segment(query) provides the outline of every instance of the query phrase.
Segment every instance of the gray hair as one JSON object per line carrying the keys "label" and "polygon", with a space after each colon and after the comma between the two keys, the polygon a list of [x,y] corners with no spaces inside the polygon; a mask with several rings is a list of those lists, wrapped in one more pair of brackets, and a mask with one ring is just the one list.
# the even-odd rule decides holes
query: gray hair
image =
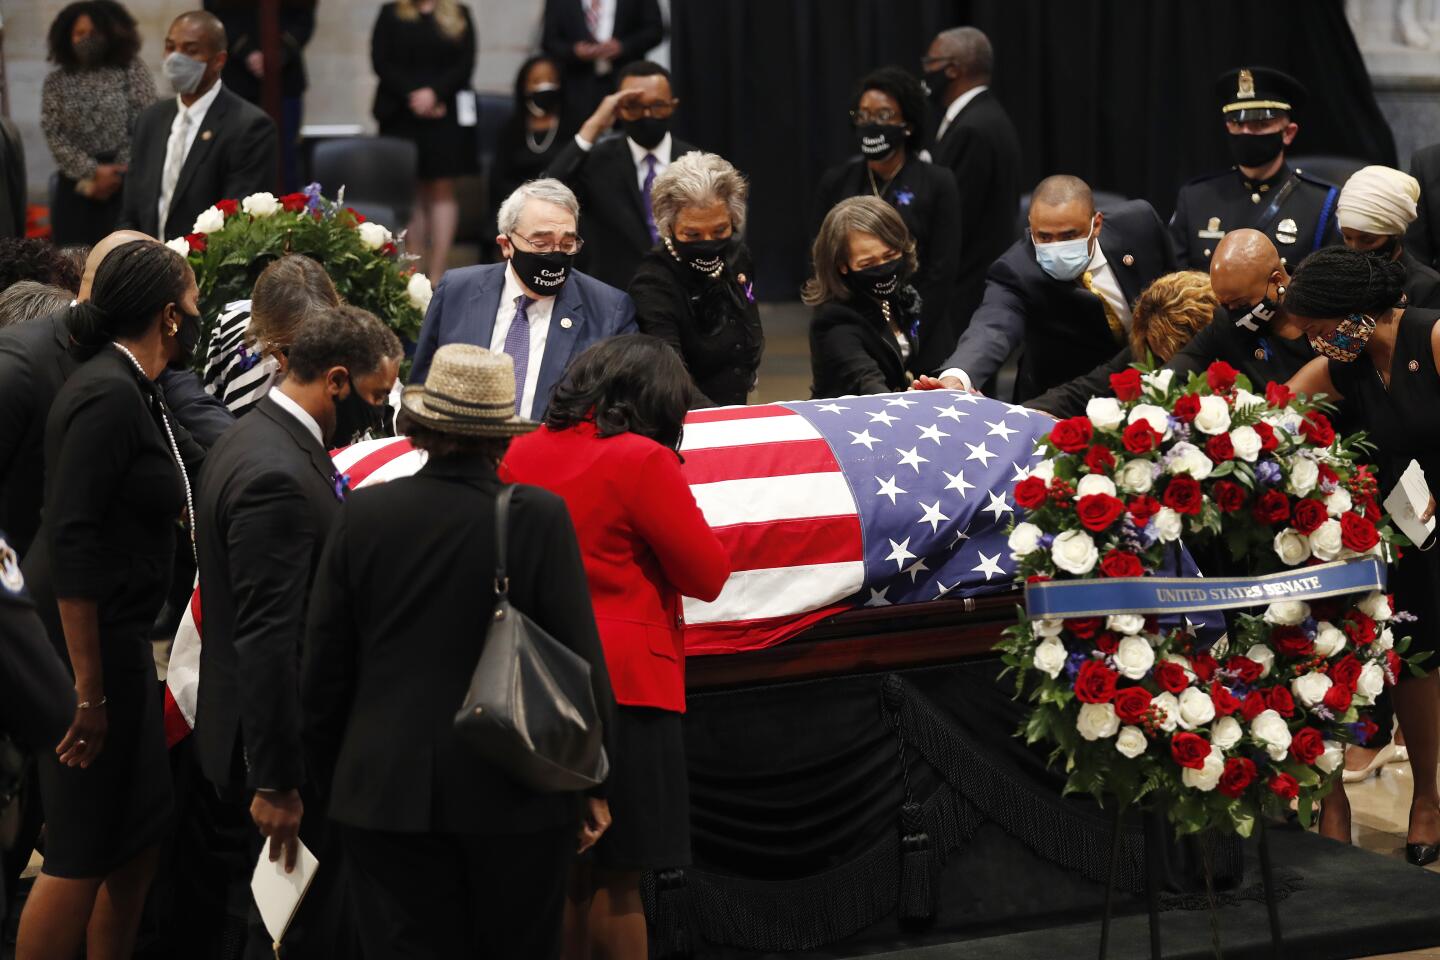
{"label": "gray hair", "polygon": [[525,205],[530,200],[540,200],[563,207],[573,215],[578,223],[580,212],[580,205],[573,191],[558,179],[544,178],[524,183],[509,195],[500,206],[497,217],[497,225],[500,233],[508,235],[515,230]]}
{"label": "gray hair", "polygon": [[965,26],[942,31],[938,36],[945,55],[952,58],[963,75],[974,78],[989,79],[993,69],[993,49],[987,36],[977,28]]}
{"label": "gray hair", "polygon": [[75,298],[74,293],[57,286],[28,280],[16,282],[0,292],[0,329],[40,317],[49,315],[67,307]]}
{"label": "gray hair", "polygon": [[733,228],[737,233],[743,230],[747,213],[748,183],[733,165],[718,154],[692,151],[675,160],[656,178],[651,191],[653,216],[657,230],[662,236],[672,236],[674,222],[680,211],[688,207],[706,206],[719,202],[727,206]]}

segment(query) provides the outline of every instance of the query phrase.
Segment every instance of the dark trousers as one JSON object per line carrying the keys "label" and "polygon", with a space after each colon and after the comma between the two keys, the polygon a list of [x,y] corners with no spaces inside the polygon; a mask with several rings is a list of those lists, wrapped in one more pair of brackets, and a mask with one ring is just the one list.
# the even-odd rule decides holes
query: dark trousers
{"label": "dark trousers", "polygon": [[566,877],[578,843],[574,827],[568,826],[540,832],[507,836],[397,833],[342,827],[342,840],[366,960],[445,960],[469,956],[487,960],[552,960],[559,956]]}

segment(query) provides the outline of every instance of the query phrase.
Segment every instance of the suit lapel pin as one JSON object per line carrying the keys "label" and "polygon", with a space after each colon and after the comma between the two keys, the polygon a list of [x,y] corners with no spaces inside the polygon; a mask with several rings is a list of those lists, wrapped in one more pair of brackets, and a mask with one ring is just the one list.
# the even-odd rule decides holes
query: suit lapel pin
{"label": "suit lapel pin", "polygon": [[333,492],[338,500],[343,503],[346,499],[350,488],[350,475],[341,473],[337,470],[332,475]]}
{"label": "suit lapel pin", "polygon": [[567,317],[561,319],[560,326],[564,329],[569,329],[574,325],[571,319]]}
{"label": "suit lapel pin", "polygon": [[1127,253],[1122,258],[1122,262],[1124,266],[1129,267],[1134,265],[1135,259],[1133,255]]}
{"label": "suit lapel pin", "polygon": [[201,141],[208,141],[212,139],[214,135],[212,130],[204,130],[201,134]]}
{"label": "suit lapel pin", "polygon": [[1419,371],[1419,365],[1418,361],[1412,359],[1408,364],[1408,368],[1411,373]]}

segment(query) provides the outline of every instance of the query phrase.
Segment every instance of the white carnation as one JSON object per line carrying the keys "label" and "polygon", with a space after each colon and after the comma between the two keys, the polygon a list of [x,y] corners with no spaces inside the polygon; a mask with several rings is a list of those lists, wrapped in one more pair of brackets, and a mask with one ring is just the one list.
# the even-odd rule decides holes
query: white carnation
{"label": "white carnation", "polygon": [[197,217],[192,228],[192,232],[207,235],[223,229],[225,222],[225,216],[217,207],[211,206],[205,210]]}
{"label": "white carnation", "polygon": [[1263,745],[1271,759],[1277,762],[1285,760],[1291,741],[1291,733],[1285,720],[1272,708],[1263,711],[1252,720],[1250,726],[1252,736]]}
{"label": "white carnation", "polygon": [[1308,709],[1320,704],[1333,683],[1330,677],[1323,673],[1311,672],[1295,678],[1291,684],[1291,691],[1298,702]]}
{"label": "white carnation", "polygon": [[1309,535],[1308,539],[1311,551],[1315,557],[1323,561],[1336,560],[1343,549],[1341,525],[1338,520],[1332,518],[1327,520],[1319,527]]}
{"label": "white carnation", "polygon": [[1151,705],[1155,710],[1158,717],[1158,727],[1165,732],[1173,732],[1178,728],[1180,711],[1178,699],[1172,693],[1165,691],[1154,696],[1151,701]]}
{"label": "white carnation", "polygon": [[1276,535],[1274,539],[1274,548],[1282,563],[1290,567],[1298,566],[1310,557],[1311,553],[1308,539],[1293,528],[1287,527]]}
{"label": "white carnation", "polygon": [[392,236],[389,230],[382,225],[372,221],[368,221],[359,225],[358,229],[359,237],[363,246],[370,250],[378,250],[392,241]]}
{"label": "white carnation", "polygon": [[1144,494],[1151,490],[1153,485],[1153,471],[1151,462],[1140,459],[1133,459],[1124,463],[1116,472],[1116,482],[1120,489],[1132,494]]}
{"label": "white carnation", "polygon": [[1180,515],[1170,507],[1162,507],[1152,519],[1156,534],[1162,542],[1172,542],[1179,539],[1183,530],[1183,521]]}
{"label": "white carnation", "polygon": [[1124,422],[1124,411],[1120,402],[1112,397],[1096,397],[1089,400],[1086,406],[1085,414],[1091,421],[1095,428],[1105,430],[1112,429]]}
{"label": "white carnation", "polygon": [[1119,643],[1113,658],[1116,669],[1125,677],[1132,680],[1140,680],[1145,677],[1155,662],[1155,653],[1149,641],[1142,636],[1127,636]]}
{"label": "white carnation", "polygon": [[266,192],[259,192],[244,198],[241,204],[241,211],[255,218],[264,218],[274,215],[282,209],[280,202],[273,194]]}
{"label": "white carnation", "polygon": [[1219,782],[1224,770],[1224,758],[1219,752],[1212,749],[1203,762],[1202,767],[1198,769],[1184,768],[1182,772],[1182,783],[1187,787],[1204,792],[1214,791]]}
{"label": "white carnation", "polygon": [[1199,688],[1192,686],[1183,691],[1179,698],[1179,725],[1186,730],[1192,730],[1213,720],[1215,716],[1214,702],[1207,693]]}
{"label": "white carnation", "polygon": [[1058,535],[1053,542],[1051,548],[1051,556],[1057,567],[1072,574],[1081,575],[1091,572],[1098,561],[1099,552],[1092,538],[1084,530],[1068,530]]}
{"label": "white carnation", "polygon": [[1275,655],[1271,648],[1263,644],[1254,644],[1245,654],[1246,658],[1251,660],[1261,666],[1261,677],[1268,677],[1274,665]]}
{"label": "white carnation", "polygon": [[1310,606],[1303,601],[1287,600],[1271,602],[1262,617],[1265,621],[1274,625],[1286,626],[1299,624],[1310,616]]}
{"label": "white carnation", "polygon": [[422,312],[427,310],[433,296],[433,290],[431,282],[425,274],[417,272],[412,274],[407,284],[407,294],[410,304]]}
{"label": "white carnation", "polygon": [[1144,630],[1145,616],[1133,614],[1120,614],[1107,617],[1107,629],[1115,631],[1125,635],[1137,634]]}
{"label": "white carnation", "polygon": [[1231,431],[1230,435],[1231,441],[1236,457],[1246,462],[1252,463],[1256,461],[1262,449],[1262,441],[1258,433],[1251,426],[1241,426]]}
{"label": "white carnation", "polygon": [[1347,638],[1343,631],[1328,622],[1320,622],[1317,626],[1317,631],[1315,641],[1315,652],[1320,656],[1327,658],[1333,657],[1346,647]]}
{"label": "white carnation", "polygon": [[1234,716],[1225,716],[1216,721],[1211,730],[1211,737],[1212,745],[1221,750],[1228,750],[1238,744],[1243,734],[1243,730]]}
{"label": "white carnation", "polygon": [[1338,488],[1325,498],[1325,505],[1329,516],[1338,518],[1352,509],[1353,502],[1350,494],[1344,488]]}
{"label": "white carnation", "polygon": [[1033,656],[1033,662],[1036,669],[1049,675],[1052,679],[1058,676],[1063,668],[1067,658],[1067,652],[1062,643],[1056,639],[1050,638],[1036,646]]}
{"label": "white carnation", "polygon": [[1116,749],[1124,756],[1132,759],[1144,753],[1148,747],[1148,742],[1142,730],[1138,727],[1128,724],[1121,729],[1116,739]]}
{"label": "white carnation", "polygon": [[1318,465],[1311,459],[1297,455],[1288,460],[1289,475],[1288,488],[1290,493],[1302,497],[1308,495],[1317,485],[1319,476]]}
{"label": "white carnation", "polygon": [[1128,417],[1128,423],[1133,424],[1142,420],[1146,421],[1153,429],[1164,437],[1170,436],[1169,415],[1164,408],[1151,404],[1141,403],[1132,408]]}
{"label": "white carnation", "polygon": [[1076,723],[1077,729],[1083,738],[1089,741],[1093,741],[1113,736],[1118,732],[1120,725],[1114,706],[1110,704],[1085,703],[1080,708]]}
{"label": "white carnation", "polygon": [[1194,419],[1193,424],[1196,429],[1205,434],[1216,435],[1224,433],[1229,429],[1231,418],[1229,405],[1223,397],[1215,396],[1200,397],[1199,411]]}
{"label": "white carnation", "polygon": [[165,246],[174,251],[183,257],[188,257],[190,250],[190,246],[187,240],[183,237],[177,237],[166,242]]}
{"label": "white carnation", "polygon": [[1389,620],[1394,616],[1387,595],[1378,591],[1372,591],[1357,604],[1359,610],[1375,620]]}

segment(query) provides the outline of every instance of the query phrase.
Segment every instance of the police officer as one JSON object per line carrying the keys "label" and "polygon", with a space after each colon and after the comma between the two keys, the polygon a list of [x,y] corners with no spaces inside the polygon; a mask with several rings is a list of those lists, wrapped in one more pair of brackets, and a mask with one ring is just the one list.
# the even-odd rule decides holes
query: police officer
{"label": "police officer", "polygon": [[1292,76],[1263,66],[1232,70],[1219,78],[1216,88],[1235,166],[1226,171],[1198,178],[1182,186],[1170,224],[1181,264],[1206,271],[1218,242],[1228,231],[1247,226],[1271,236],[1285,263],[1292,267],[1316,248],[1341,242],[1335,215],[1339,188],[1295,168],[1286,161],[1285,152],[1300,130],[1291,114],[1303,104],[1305,90]]}

